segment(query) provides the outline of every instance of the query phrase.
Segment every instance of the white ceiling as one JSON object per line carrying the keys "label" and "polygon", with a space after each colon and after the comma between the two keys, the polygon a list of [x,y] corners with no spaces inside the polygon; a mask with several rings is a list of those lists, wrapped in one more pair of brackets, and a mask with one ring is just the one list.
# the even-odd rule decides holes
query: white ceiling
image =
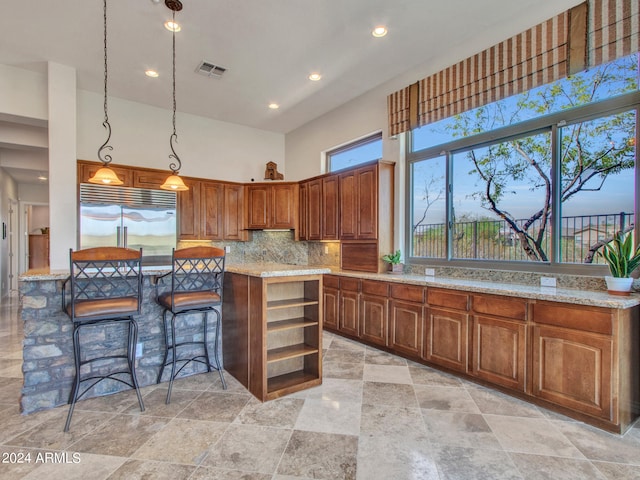
{"label": "white ceiling", "polygon": [[[487,47],[485,41],[499,31],[498,40],[519,32],[580,1],[576,0],[183,0],[184,9],[175,15],[183,30],[176,34],[177,104],[179,111],[275,132],[287,133],[369,90],[461,47],[478,45],[469,54]],[[45,72],[47,60],[76,68],[78,89],[102,93],[103,82],[102,0],[0,0],[0,63]],[[171,109],[171,33],[162,25],[172,14],[162,0],[108,0],[108,37],[109,95],[164,108]],[[228,68],[223,78],[208,78],[194,72],[202,59]],[[385,38],[376,39],[369,32],[378,24],[385,24],[390,32]],[[148,67],[157,70],[161,77],[152,80],[143,74]],[[313,70],[324,75],[318,83],[306,79]],[[267,108],[270,101],[280,104],[278,111]]]}

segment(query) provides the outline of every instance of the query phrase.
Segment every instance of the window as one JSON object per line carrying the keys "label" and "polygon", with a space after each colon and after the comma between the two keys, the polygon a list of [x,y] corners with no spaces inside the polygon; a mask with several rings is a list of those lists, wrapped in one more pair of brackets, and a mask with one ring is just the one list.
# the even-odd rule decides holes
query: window
{"label": "window", "polygon": [[603,263],[594,252],[617,231],[632,229],[635,223],[637,199],[635,194],[637,117],[640,106],[638,53],[591,70],[411,131],[411,151],[408,156],[410,220],[409,233],[411,256],[415,259],[482,260],[561,264]]}
{"label": "window", "polygon": [[382,134],[378,133],[327,152],[328,171],[332,172],[382,158]]}

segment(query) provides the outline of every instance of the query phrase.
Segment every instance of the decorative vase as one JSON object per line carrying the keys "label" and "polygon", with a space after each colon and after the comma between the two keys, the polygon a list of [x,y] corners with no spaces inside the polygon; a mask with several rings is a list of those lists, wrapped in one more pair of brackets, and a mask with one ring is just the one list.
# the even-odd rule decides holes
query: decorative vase
{"label": "decorative vase", "polygon": [[633,278],[622,278],[609,276],[605,276],[605,280],[607,285],[608,294],[626,296],[630,295],[631,287],[633,282]]}

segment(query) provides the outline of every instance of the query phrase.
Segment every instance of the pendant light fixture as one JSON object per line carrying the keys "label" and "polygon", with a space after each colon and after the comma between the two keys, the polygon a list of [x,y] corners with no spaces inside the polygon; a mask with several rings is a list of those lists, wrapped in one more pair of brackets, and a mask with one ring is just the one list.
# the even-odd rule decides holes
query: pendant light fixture
{"label": "pendant light fixture", "polygon": [[108,185],[122,185],[123,181],[119,179],[115,172],[109,166],[112,158],[109,154],[103,155],[103,150],[113,150],[112,146],[108,145],[111,135],[111,127],[108,119],[107,100],[107,86],[108,78],[107,55],[107,0],[103,0],[104,37],[104,118],[103,125],[107,132],[107,139],[98,150],[98,158],[103,163],[102,167],[97,170],[93,177],[89,178],[88,182],[97,184]]}
{"label": "pendant light fixture", "polygon": [[[172,29],[172,50],[173,90],[173,115],[172,120],[173,128],[173,132],[170,138],[170,143],[171,153],[168,158],[175,160],[170,163],[169,167],[172,173],[159,188],[166,190],[177,191],[186,191],[188,188],[179,176],[179,171],[181,167],[181,161],[174,148],[174,142],[177,142],[176,123],[176,68],[175,63],[176,53],[175,38],[176,28]],[[165,0],[165,4],[173,13],[173,23],[175,26],[175,12],[182,10],[182,3],[178,0]]]}

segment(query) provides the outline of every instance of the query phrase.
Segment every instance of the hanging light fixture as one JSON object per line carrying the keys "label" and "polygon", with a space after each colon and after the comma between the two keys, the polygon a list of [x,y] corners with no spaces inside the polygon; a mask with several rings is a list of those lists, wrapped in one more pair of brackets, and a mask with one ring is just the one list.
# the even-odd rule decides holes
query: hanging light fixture
{"label": "hanging light fixture", "polygon": [[108,78],[107,57],[107,0],[103,0],[103,7],[104,29],[104,118],[103,125],[107,131],[107,139],[98,150],[98,157],[102,163],[102,167],[97,170],[93,177],[89,178],[87,182],[106,185],[122,185],[123,182],[109,166],[112,159],[110,155],[103,155],[103,150],[113,150],[112,146],[108,145],[111,135],[111,127],[108,119],[107,102],[107,82]]}
{"label": "hanging light fixture", "polygon": [[[173,128],[173,132],[170,138],[170,147],[172,152],[168,157],[176,161],[170,163],[169,167],[172,173],[159,188],[166,190],[177,191],[186,191],[188,188],[179,176],[179,171],[181,167],[181,161],[174,148],[174,142],[177,142],[176,123],[176,74],[175,57],[176,59],[175,34],[176,32],[174,28],[172,35],[173,89],[173,115],[172,120]],[[178,0],[165,0],[165,4],[173,13],[173,22],[175,25],[175,12],[182,10],[182,3]]]}

